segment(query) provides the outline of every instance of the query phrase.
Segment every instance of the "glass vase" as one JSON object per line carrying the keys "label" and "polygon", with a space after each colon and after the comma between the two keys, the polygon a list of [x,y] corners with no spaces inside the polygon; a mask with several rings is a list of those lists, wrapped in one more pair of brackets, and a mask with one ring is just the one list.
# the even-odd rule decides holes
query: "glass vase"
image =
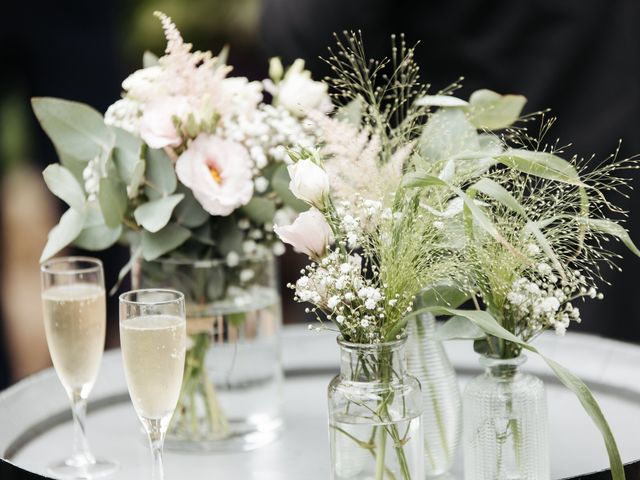
{"label": "glass vase", "polygon": [[485,373],[471,381],[465,390],[463,398],[464,422],[464,452],[465,480],[550,480],[548,424],[545,388],[543,383],[538,377],[520,372],[520,367],[526,360],[525,355],[509,359],[497,359],[481,356],[481,363],[485,368]]}
{"label": "glass vase", "polygon": [[370,479],[422,480],[424,476],[423,436],[421,422],[422,404],[419,382],[406,372],[405,340],[379,344],[354,344],[338,339],[341,351],[340,373],[331,382],[328,389],[330,446],[331,450],[331,480]]}
{"label": "glass vase", "polygon": [[232,264],[222,260],[195,261],[169,258],[150,261],[139,260],[134,266],[132,276],[134,288],[170,288],[183,292],[186,300],[187,330],[188,335],[184,377],[179,402],[168,429],[166,445],[169,449],[193,451],[238,451],[254,449],[275,439],[282,426],[281,405],[283,374],[281,362],[280,336],[282,320],[274,256],[265,253],[255,257],[241,258]]}
{"label": "glass vase", "polygon": [[419,380],[422,390],[423,413],[422,422],[424,433],[425,472],[427,477],[432,478],[447,474],[452,467],[462,434],[462,404],[460,391],[455,372],[441,342],[436,336],[436,321],[434,315],[426,313],[412,318],[408,323],[407,357],[408,371]]}

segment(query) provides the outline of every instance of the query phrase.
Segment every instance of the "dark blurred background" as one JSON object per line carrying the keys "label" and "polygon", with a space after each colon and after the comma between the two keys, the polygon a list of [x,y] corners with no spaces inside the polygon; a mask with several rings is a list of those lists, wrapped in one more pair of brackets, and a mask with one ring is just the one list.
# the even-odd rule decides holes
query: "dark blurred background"
{"label": "dark blurred background", "polygon": [[[436,91],[464,76],[464,87],[457,95],[465,99],[474,89],[487,88],[503,93],[522,93],[530,100],[525,110],[532,112],[550,107],[559,118],[551,138],[573,143],[565,152],[604,158],[615,150],[622,137],[621,157],[640,153],[640,28],[640,3],[635,0],[491,0],[393,0],[116,0],[97,2],[76,0],[4,2],[0,45],[0,388],[49,364],[40,313],[38,259],[49,229],[56,223],[61,208],[47,191],[39,172],[57,157],[29,109],[30,96],[55,96],[88,103],[102,112],[120,96],[120,82],[140,65],[145,49],[160,55],[165,47],[162,31],[152,12],[160,9],[172,17],[186,40],[199,49],[217,51],[227,43],[231,46],[230,62],[235,74],[257,79],[266,78],[268,57],[278,55],[286,64],[301,56],[317,80],[329,72],[320,58],[333,41],[332,32],[361,28],[369,56],[378,57],[388,54],[390,34],[404,32],[409,43],[420,41],[416,56],[424,79]],[[635,277],[640,261],[615,245],[624,256],[622,272],[611,272],[612,287],[604,286],[604,300],[583,305],[583,324],[573,330],[597,333],[627,341],[640,342],[640,292],[636,292]],[[112,285],[129,252],[122,247],[99,254],[105,262],[108,286]],[[281,260],[283,284],[294,280],[304,259],[289,252]],[[286,323],[303,320],[303,308],[291,302],[291,292],[283,291]],[[634,239],[640,242],[640,216],[631,212],[627,225]],[[640,193],[623,202],[625,209],[635,213],[640,205]],[[112,332],[118,321],[111,315]],[[632,182],[638,187],[640,174]],[[117,312],[112,301],[109,312]]]}

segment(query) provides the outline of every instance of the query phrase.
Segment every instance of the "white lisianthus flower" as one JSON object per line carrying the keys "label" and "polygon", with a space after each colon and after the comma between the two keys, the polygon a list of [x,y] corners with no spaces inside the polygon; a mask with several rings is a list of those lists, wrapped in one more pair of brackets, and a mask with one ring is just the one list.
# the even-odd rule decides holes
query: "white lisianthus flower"
{"label": "white lisianthus flower", "polygon": [[316,207],[323,207],[325,199],[329,192],[329,178],[326,172],[319,166],[312,161],[304,159],[297,162],[287,167],[291,180],[289,184],[290,191],[299,199],[304,201]]}
{"label": "white lisianthus flower", "polygon": [[157,100],[149,104],[145,107],[143,115],[140,119],[139,128],[141,138],[152,148],[177,147],[183,142],[180,132],[177,131],[174,122],[174,116],[184,120],[191,110],[187,97],[165,97]]}
{"label": "white lisianthus flower", "polygon": [[328,92],[328,87],[325,83],[312,80],[310,72],[304,69],[304,61],[298,58],[287,71],[284,77],[278,84],[277,103],[285,108],[292,113],[298,116],[305,116],[311,111],[317,110],[327,114],[332,108],[332,104]]}
{"label": "white lisianthus flower", "polygon": [[194,196],[206,211],[212,215],[221,216],[227,216],[239,207],[248,203],[253,195],[253,182],[251,168],[251,161],[247,150],[240,144],[207,134],[200,134],[189,145],[186,151],[181,154],[176,163],[176,173],[178,178],[182,183],[193,191]]}
{"label": "white lisianthus flower", "polygon": [[305,254],[312,258],[318,259],[322,257],[325,253],[327,246],[331,241],[331,230],[324,216],[317,210],[313,208],[300,214],[290,226],[274,226],[274,230],[283,242],[292,245],[295,250]]}

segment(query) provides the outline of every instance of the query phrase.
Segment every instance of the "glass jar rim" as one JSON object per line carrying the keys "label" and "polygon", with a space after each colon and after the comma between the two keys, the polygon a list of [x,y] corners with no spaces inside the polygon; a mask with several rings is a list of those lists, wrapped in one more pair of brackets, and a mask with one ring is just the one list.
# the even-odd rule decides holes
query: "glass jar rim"
{"label": "glass jar rim", "polygon": [[[185,298],[182,292],[176,290],[163,288],[148,288],[146,289],[138,289],[125,292],[119,296],[119,302],[122,303],[132,305],[163,305],[183,302],[184,304]],[[163,294],[170,298],[150,301],[136,300],[129,298],[140,294],[152,294],[150,293]]]}
{"label": "glass jar rim", "polygon": [[[54,275],[75,275],[102,271],[103,265],[102,261],[98,258],[86,256],[66,256],[64,257],[55,257],[45,261],[40,264],[40,270],[44,273]],[[56,267],[62,264],[74,264],[72,263],[84,264],[87,266],[75,266],[75,268],[58,269]]]}
{"label": "glass jar rim", "polygon": [[502,358],[492,357],[485,355],[480,355],[479,361],[482,366],[486,367],[509,366],[515,366],[515,367],[523,365],[527,360],[527,356],[521,352],[517,357],[507,358],[508,359]]}
{"label": "glass jar rim", "polygon": [[343,335],[339,335],[336,339],[339,346],[345,348],[363,350],[376,350],[385,348],[394,349],[398,348],[404,345],[407,340],[407,336],[405,335],[398,339],[390,341],[377,343],[359,343],[351,342],[344,340]]}

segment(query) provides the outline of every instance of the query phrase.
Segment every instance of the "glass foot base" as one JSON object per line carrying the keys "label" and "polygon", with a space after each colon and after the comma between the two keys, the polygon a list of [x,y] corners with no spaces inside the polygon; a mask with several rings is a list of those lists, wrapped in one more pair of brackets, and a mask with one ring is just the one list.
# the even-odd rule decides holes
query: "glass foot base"
{"label": "glass foot base", "polygon": [[112,461],[102,459],[98,459],[91,463],[84,461],[79,461],[76,457],[71,458],[51,465],[47,468],[47,473],[54,478],[59,479],[79,479],[88,480],[92,479],[103,478],[113,474],[118,470],[118,464]]}

